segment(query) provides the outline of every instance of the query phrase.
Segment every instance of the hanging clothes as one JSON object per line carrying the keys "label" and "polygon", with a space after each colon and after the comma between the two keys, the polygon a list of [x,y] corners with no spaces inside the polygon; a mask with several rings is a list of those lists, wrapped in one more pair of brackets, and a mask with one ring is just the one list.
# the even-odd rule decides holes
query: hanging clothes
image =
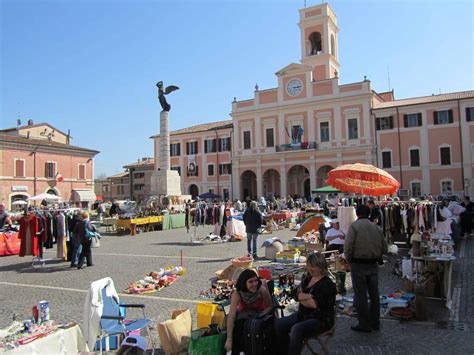
{"label": "hanging clothes", "polygon": [[32,214],[28,214],[20,219],[20,229],[19,233],[20,245],[20,250],[19,257],[30,256],[41,256],[41,250],[38,235],[39,230],[38,225],[38,218]]}
{"label": "hanging clothes", "polygon": [[67,259],[66,233],[65,222],[65,216],[61,212],[57,212],[56,216],[56,229],[55,227],[56,232],[57,254],[57,258],[61,258],[65,260]]}

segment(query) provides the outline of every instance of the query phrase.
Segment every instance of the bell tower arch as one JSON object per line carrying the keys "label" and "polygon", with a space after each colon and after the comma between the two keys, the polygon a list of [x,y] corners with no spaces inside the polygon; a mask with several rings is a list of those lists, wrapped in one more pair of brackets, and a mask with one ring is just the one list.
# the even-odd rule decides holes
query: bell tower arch
{"label": "bell tower arch", "polygon": [[328,3],[322,4],[306,8],[300,10],[300,20],[299,24],[301,36],[301,64],[313,66],[313,80],[317,81],[324,80],[339,76],[338,45],[338,35],[339,29],[337,25],[337,18],[334,12]]}

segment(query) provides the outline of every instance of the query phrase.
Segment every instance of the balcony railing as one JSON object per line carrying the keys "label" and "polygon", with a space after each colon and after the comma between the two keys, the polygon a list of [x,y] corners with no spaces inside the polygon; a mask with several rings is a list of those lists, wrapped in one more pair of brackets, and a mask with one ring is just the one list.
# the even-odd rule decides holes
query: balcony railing
{"label": "balcony railing", "polygon": [[276,148],[276,152],[291,151],[295,151],[312,149],[313,150],[317,149],[317,142],[299,142],[301,143],[287,144],[278,145],[274,148]]}

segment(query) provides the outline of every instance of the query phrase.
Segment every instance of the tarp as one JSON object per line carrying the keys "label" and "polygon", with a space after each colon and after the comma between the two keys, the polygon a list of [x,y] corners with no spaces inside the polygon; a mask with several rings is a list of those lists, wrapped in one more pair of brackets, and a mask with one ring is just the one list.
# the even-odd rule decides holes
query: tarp
{"label": "tarp", "polygon": [[96,201],[96,197],[95,193],[91,190],[73,189],[73,201]]}
{"label": "tarp", "polygon": [[341,191],[329,185],[327,186],[315,189],[312,190],[312,193],[337,193]]}
{"label": "tarp", "polygon": [[186,216],[183,212],[183,214],[163,215],[163,230],[166,230],[178,228],[184,228],[185,226],[185,216]]}
{"label": "tarp", "polygon": [[296,235],[298,237],[302,237],[305,233],[313,231],[311,230],[318,231],[319,229],[319,224],[330,220],[330,219],[322,214],[317,214],[307,219],[301,226]]}

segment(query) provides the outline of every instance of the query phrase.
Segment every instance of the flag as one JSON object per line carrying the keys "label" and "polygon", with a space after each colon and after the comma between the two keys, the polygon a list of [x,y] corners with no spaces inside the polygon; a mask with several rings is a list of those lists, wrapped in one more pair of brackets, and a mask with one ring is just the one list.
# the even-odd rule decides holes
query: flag
{"label": "flag", "polygon": [[59,182],[65,181],[64,180],[64,179],[62,175],[58,172],[57,172],[55,176],[55,180]]}

